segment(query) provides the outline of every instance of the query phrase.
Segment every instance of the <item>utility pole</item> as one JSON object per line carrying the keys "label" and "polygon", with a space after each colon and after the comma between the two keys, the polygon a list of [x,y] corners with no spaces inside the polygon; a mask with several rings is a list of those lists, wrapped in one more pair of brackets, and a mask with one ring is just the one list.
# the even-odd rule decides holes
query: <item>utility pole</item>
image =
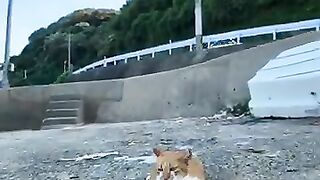
{"label": "utility pole", "polygon": [[[73,66],[71,60],[72,62],[71,58],[72,60],[72,49],[71,51],[72,47],[72,33],[71,29],[68,33],[68,72],[72,72],[73,70]],[[79,27],[88,27],[91,25],[87,23],[78,23],[74,26]]]}
{"label": "utility pole", "polygon": [[203,34],[202,25],[202,0],[195,0],[195,28],[196,44],[196,48],[197,52],[199,52],[203,50],[202,39]]}
{"label": "utility pole", "polygon": [[71,72],[71,33],[69,33],[68,38],[68,72]]}
{"label": "utility pole", "polygon": [[7,23],[6,34],[5,51],[4,61],[3,70],[3,77],[2,84],[3,88],[7,89],[11,87],[10,86],[8,78],[8,69],[10,58],[10,52],[11,34],[11,24],[12,10],[12,6],[13,0],[9,0],[8,2],[8,6]]}

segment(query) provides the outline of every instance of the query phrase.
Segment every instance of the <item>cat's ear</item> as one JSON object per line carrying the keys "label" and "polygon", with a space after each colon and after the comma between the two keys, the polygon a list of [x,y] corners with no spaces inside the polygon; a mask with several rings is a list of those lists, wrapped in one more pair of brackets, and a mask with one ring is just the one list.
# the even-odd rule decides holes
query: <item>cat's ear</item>
{"label": "cat's ear", "polygon": [[188,166],[190,160],[192,159],[192,153],[191,149],[189,149],[184,153],[183,160]]}
{"label": "cat's ear", "polygon": [[157,148],[153,148],[153,152],[157,157],[161,156],[162,153],[161,150],[160,150]]}
{"label": "cat's ear", "polygon": [[188,149],[185,154],[184,159],[187,160],[191,160],[192,158],[192,150],[190,149]]}

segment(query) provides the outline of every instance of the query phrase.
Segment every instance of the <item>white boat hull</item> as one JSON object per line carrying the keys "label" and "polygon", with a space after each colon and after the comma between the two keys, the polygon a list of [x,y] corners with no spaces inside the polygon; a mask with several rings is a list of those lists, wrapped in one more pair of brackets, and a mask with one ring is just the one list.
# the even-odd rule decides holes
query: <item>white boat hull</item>
{"label": "white boat hull", "polygon": [[252,114],[257,117],[280,117],[291,118],[314,117],[320,117],[320,40],[319,42],[315,42],[291,49],[282,53],[276,58],[272,60],[265,66],[257,72],[256,76],[248,82],[251,97],[251,101],[249,103],[249,107]]}

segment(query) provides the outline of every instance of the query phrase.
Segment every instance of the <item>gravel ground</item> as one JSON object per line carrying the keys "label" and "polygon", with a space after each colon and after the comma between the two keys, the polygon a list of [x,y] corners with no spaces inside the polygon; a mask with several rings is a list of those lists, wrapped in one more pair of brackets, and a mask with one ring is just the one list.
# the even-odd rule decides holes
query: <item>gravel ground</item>
{"label": "gravel ground", "polygon": [[31,179],[110,179],[125,180],[134,179],[141,180],[146,177],[154,160],[152,153],[152,147],[179,149],[192,148],[194,153],[202,160],[206,167],[208,179],[219,180],[237,180],[274,179],[299,180],[308,179],[312,180],[320,179],[320,133],[319,124],[316,119],[293,120],[252,120],[248,118],[223,120],[216,121],[209,118],[201,118],[185,119],[176,119],[145,122],[110,124],[94,124],[83,127],[40,131],[24,131],[0,133],[0,147],[1,151],[0,162],[0,179],[24,180]]}

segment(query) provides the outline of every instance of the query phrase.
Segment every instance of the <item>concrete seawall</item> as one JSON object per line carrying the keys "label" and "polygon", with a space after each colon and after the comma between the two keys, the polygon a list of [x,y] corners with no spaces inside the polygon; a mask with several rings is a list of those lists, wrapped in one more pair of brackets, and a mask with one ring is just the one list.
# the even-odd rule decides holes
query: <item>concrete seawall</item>
{"label": "concrete seawall", "polygon": [[29,87],[13,88],[7,91],[0,90],[0,131],[8,130],[31,129],[40,129],[41,123],[45,116],[45,112],[49,101],[50,96],[63,95],[78,95],[82,97],[84,101],[84,118],[87,124],[94,122],[98,117],[97,110],[102,102],[117,102],[122,100],[123,85],[123,81],[109,81],[105,82],[84,82],[64,84],[43,86],[35,86]]}
{"label": "concrete seawall", "polygon": [[73,94],[81,95],[83,97],[85,104],[84,118],[87,123],[92,122],[116,122],[150,120],[156,119],[177,117],[181,116],[186,117],[212,115],[218,110],[223,107],[247,102],[250,98],[247,81],[254,76],[256,72],[270,60],[284,50],[300,45],[320,39],[320,32],[313,32],[282,40],[277,41],[253,48],[223,56],[203,63],[194,65],[179,69],[148,75],[135,77],[126,79],[83,82],[56,85],[15,88],[8,91],[0,91],[0,130],[31,129],[39,129],[50,96],[56,95]]}
{"label": "concrete seawall", "polygon": [[189,49],[178,49],[181,51],[175,52],[171,55],[168,55],[168,52],[157,53],[157,55],[153,58],[150,56],[152,55],[140,57],[143,59],[139,61],[135,59],[129,59],[127,63],[119,62],[117,66],[112,66],[95,68],[79,74],[74,74],[69,77],[67,81],[70,82],[91,81],[98,80],[108,80],[121,79],[150,74],[172,70],[187,67],[196,64],[208,61],[222,56],[228,54],[251,48],[261,44],[261,42],[257,41],[234,46],[223,47],[215,49],[211,49],[205,54],[203,58],[195,58],[196,52],[189,52]]}

